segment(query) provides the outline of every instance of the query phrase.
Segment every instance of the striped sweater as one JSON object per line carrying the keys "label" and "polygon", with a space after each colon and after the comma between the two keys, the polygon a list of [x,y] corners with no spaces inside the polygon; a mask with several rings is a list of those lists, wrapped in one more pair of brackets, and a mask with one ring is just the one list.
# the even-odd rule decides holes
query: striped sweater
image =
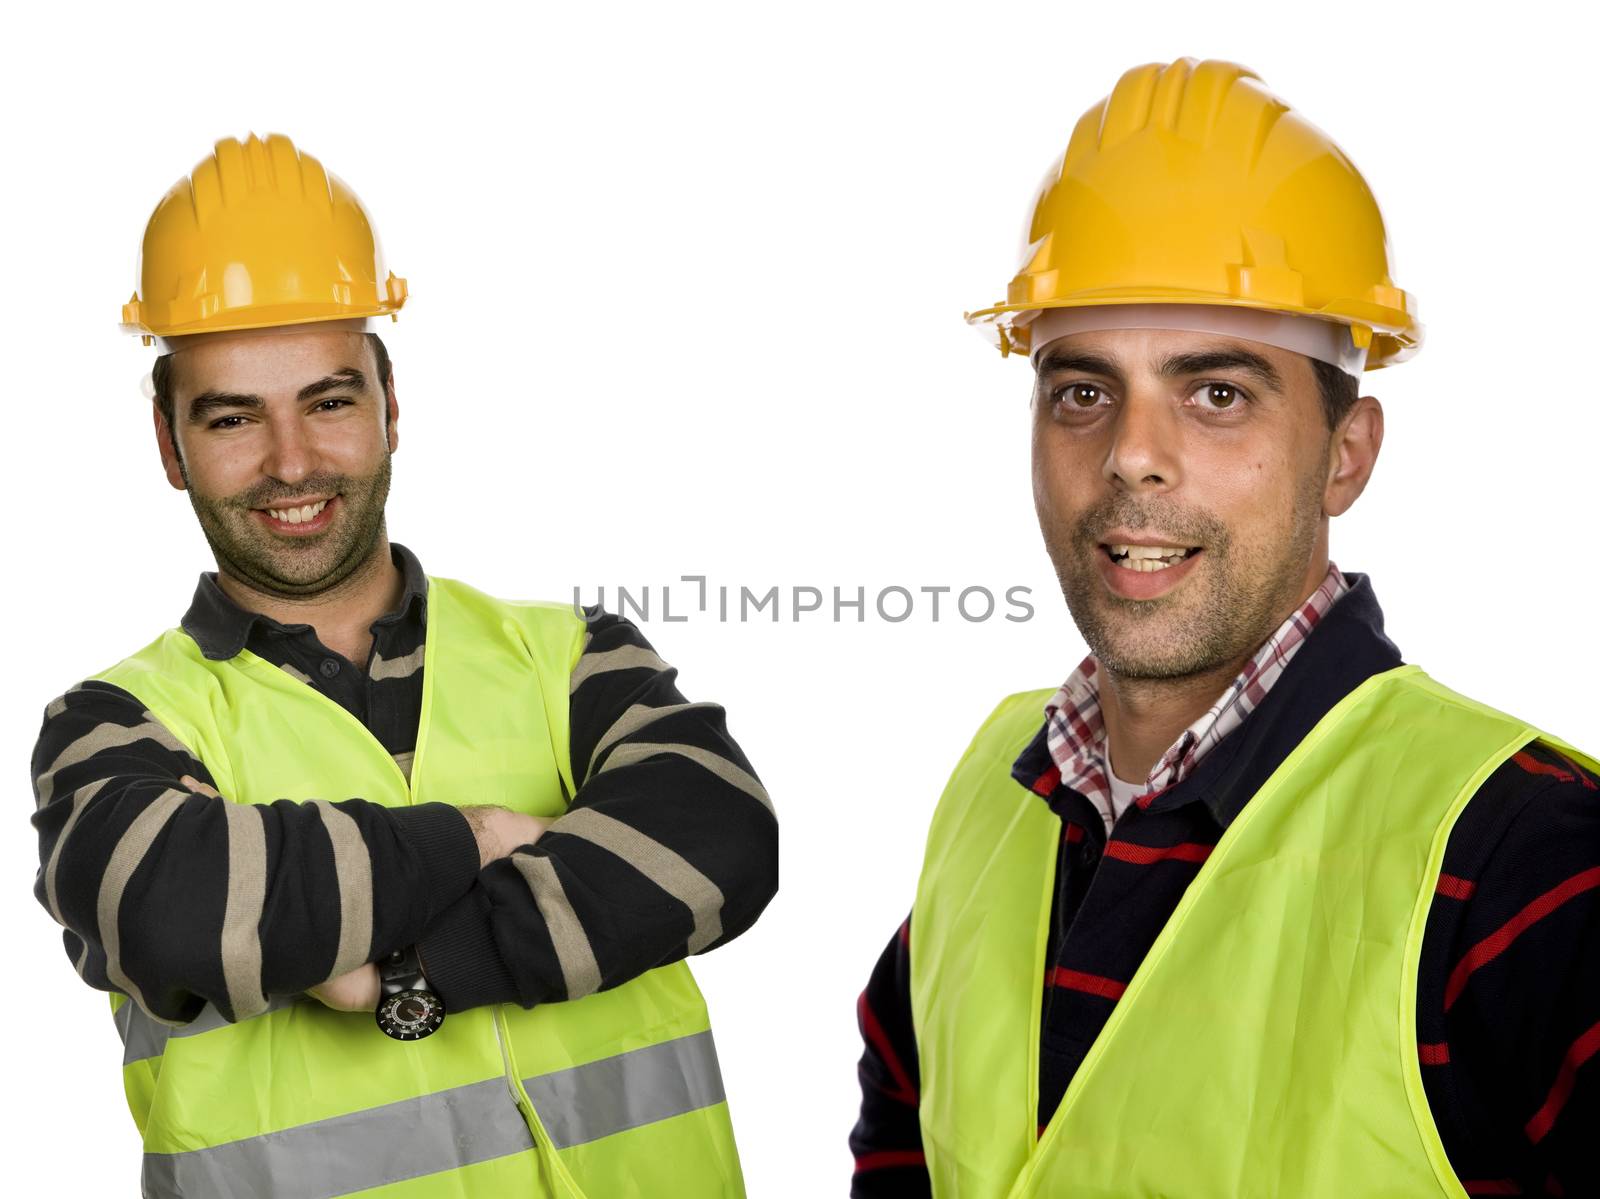
{"label": "striped sweater", "polygon": [[[526,853],[545,861],[563,885],[537,898],[509,857],[480,870],[475,837],[455,805],[437,802],[391,809],[355,796],[302,797],[242,806],[219,796],[205,765],[123,689],[95,680],[83,681],[47,706],[32,762],[40,858],[35,894],[63,928],[66,952],[90,986],[129,993],[160,1020],[191,1021],[210,1005],[223,1019],[233,1016],[242,970],[227,931],[244,920],[259,932],[258,994],[295,995],[339,972],[357,939],[368,962],[415,943],[431,982],[451,1011],[502,1001],[532,1006],[615,986],[651,968],[721,945],[750,926],[777,890],[777,827],[770,799],[728,731],[720,705],[685,701],[668,666],[629,621],[590,608],[583,650],[570,679],[570,753],[580,782],[571,807]],[[414,554],[395,543],[390,552],[406,583],[400,604],[373,624],[370,658],[360,666],[321,645],[310,625],[286,625],[234,605],[207,572],[181,625],[208,658],[225,659],[247,648],[336,701],[357,718],[409,774],[422,700],[427,578]],[[584,938],[595,969],[568,983],[550,929]],[[172,808],[152,836],[158,805]],[[251,912],[238,911],[244,896],[256,896]]]}
{"label": "striped sweater", "polygon": [[[1600,1195],[1600,1147],[1591,1134],[1600,1124],[1600,781],[1544,744],[1531,743],[1488,778],[1467,804],[1448,838],[1440,882],[1429,911],[1418,977],[1417,1051],[1428,1102],[1451,1165],[1470,1195]],[[1401,664],[1368,579],[1351,573],[1349,591],[1328,609],[1243,721],[1172,787],[1136,799],[1107,832],[1102,813],[1082,792],[1063,782],[1041,711],[1039,732],[1014,762],[1012,776],[1061,821],[1040,1030],[1039,1125],[1047,1123],[1141,962],[1221,835],[1254,793],[1329,709],[1366,678]],[[851,1193],[857,1199],[907,1199],[930,1194],[918,1120],[919,1069],[910,1011],[910,956],[915,950],[904,924],[883,952],[857,1005],[865,1047],[859,1070],[863,1104],[850,1141],[857,1163]]]}

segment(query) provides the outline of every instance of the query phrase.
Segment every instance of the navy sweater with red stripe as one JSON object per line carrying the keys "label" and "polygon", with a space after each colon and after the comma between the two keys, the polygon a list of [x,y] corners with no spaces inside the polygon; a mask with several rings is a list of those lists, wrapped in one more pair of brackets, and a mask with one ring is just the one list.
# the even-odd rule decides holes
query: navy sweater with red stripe
{"label": "navy sweater with red stripe", "polygon": [[[1428,1101],[1450,1162],[1470,1195],[1600,1195],[1600,933],[1600,781],[1545,744],[1531,743],[1495,772],[1468,802],[1451,833],[1423,941],[1418,987],[1418,1050]],[[1037,792],[1062,822],[1041,1031],[1039,1124],[1046,1124],[1125,987],[1206,857],[1245,803],[1322,716],[1364,679],[1401,663],[1367,578],[1351,574],[1352,591],[1336,603],[1253,713],[1176,786],[1130,807],[1107,838],[1101,817],[1086,797],[1058,783],[1041,729],[1014,764],[1016,783]],[[857,1008],[866,1047],[858,1068],[864,1101],[850,1140],[857,1164],[851,1194],[859,1199],[929,1195],[918,1120],[918,1063],[910,1016],[910,943],[904,924],[881,955]]]}

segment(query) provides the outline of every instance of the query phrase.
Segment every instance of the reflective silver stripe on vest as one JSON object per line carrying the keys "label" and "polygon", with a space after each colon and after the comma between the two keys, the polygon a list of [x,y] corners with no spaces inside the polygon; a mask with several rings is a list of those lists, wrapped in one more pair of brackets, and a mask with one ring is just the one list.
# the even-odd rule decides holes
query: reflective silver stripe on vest
{"label": "reflective silver stripe on vest", "polygon": [[329,1199],[374,1187],[459,1168],[533,1148],[532,1137],[503,1076],[484,1081],[201,1150],[173,1154],[145,1153],[142,1179],[146,1199],[249,1199],[270,1195],[275,1199]]}
{"label": "reflective silver stripe on vest", "polygon": [[725,1094],[710,1030],[570,1068],[525,1079],[523,1085],[556,1149],[564,1149],[723,1102]]}
{"label": "reflective silver stripe on vest", "polygon": [[[151,1017],[130,999],[119,1007],[114,1014],[114,1022],[124,1045],[123,1065],[161,1056],[169,1039],[195,1036],[228,1026],[229,1022],[213,1004],[207,1003],[198,1017],[187,1024],[175,1027],[164,1024]],[[298,996],[272,996],[268,1009],[249,1019],[259,1019],[271,1012],[287,1007],[298,1001]]]}
{"label": "reflective silver stripe on vest", "polygon": [[[275,1199],[324,1199],[469,1165],[533,1148],[532,1137],[503,1077],[190,1152],[145,1154],[143,1180],[146,1199],[231,1199],[271,1194]],[[720,1103],[725,1097],[711,1032],[706,1031],[575,1067],[529,1078],[523,1083],[556,1149],[565,1149]]]}

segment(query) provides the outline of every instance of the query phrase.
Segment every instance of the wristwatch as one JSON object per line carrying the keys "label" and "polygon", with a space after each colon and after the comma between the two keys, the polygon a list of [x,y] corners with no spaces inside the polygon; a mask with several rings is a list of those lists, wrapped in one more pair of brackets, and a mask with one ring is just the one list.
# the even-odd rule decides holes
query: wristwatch
{"label": "wristwatch", "polygon": [[414,946],[393,953],[378,963],[381,989],[375,1016],[379,1029],[392,1038],[404,1041],[418,1040],[431,1034],[442,1025],[446,1012],[442,1000],[430,987],[422,972],[420,958]]}

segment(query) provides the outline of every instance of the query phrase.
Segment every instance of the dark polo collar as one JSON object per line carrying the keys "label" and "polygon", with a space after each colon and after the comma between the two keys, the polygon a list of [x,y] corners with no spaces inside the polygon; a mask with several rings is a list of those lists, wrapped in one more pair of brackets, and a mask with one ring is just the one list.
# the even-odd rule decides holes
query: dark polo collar
{"label": "dark polo collar", "polygon": [[[307,624],[281,624],[267,615],[242,609],[218,585],[216,571],[201,572],[191,605],[181,621],[181,627],[194,639],[207,659],[222,660],[234,657],[245,647],[256,624],[281,635],[302,632],[312,627]],[[373,623],[373,629],[407,618],[415,605],[417,619],[425,621],[427,580],[418,558],[402,544],[390,542],[391,560],[402,571],[405,591],[396,607]]]}

